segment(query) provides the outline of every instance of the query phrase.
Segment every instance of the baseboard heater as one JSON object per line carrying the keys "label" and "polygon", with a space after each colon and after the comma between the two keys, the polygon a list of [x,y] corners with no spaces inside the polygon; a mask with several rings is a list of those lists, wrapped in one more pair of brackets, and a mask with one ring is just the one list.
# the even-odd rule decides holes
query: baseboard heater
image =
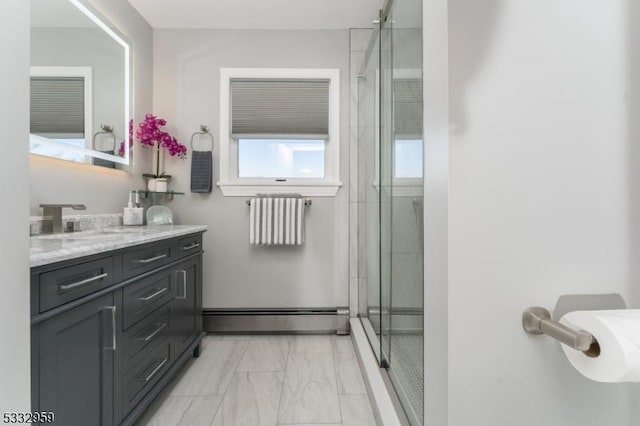
{"label": "baseboard heater", "polygon": [[227,333],[231,334],[250,333],[326,333],[349,334],[349,313],[348,308],[339,307],[337,308],[288,308],[266,309],[203,309],[203,324],[205,332],[216,333]]}

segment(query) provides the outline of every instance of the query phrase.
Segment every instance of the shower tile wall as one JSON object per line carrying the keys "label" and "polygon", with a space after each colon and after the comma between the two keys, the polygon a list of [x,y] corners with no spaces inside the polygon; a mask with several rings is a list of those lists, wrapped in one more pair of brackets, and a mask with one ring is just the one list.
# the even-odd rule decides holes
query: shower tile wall
{"label": "shower tile wall", "polygon": [[358,74],[363,68],[366,57],[366,51],[371,35],[372,29],[350,29],[350,36],[350,143],[349,147],[350,177],[350,286],[350,315],[355,318],[359,311],[358,303],[359,293],[366,284],[363,277],[366,265],[364,256],[359,256],[363,249],[364,239],[358,239],[359,232],[366,230],[366,218],[363,209],[359,208],[359,203],[366,202],[366,197],[359,182],[364,179],[363,172],[359,158],[359,143],[363,130],[360,126],[358,118],[359,114],[358,107]]}
{"label": "shower tile wall", "polygon": [[[351,29],[351,70],[350,75],[351,107],[351,130],[352,140],[350,152],[352,188],[350,202],[351,213],[356,223],[351,229],[351,252],[353,256],[351,263],[351,283],[357,292],[352,293],[359,301],[352,299],[352,315],[368,316],[371,309],[378,310],[380,303],[380,292],[367,290],[379,288],[379,204],[378,187],[373,184],[377,181],[376,128],[378,122],[376,118],[376,103],[373,97],[377,89],[377,49],[370,46],[373,29]],[[373,319],[374,328],[379,328],[379,321]],[[367,57],[367,50],[373,56]]]}

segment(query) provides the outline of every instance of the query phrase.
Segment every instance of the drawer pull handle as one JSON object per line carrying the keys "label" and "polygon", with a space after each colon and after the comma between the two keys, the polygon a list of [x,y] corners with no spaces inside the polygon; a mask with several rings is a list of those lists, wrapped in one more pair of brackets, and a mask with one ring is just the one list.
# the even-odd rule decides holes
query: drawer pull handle
{"label": "drawer pull handle", "polygon": [[145,264],[153,262],[167,257],[167,254],[165,253],[157,255],[146,259],[141,259],[137,260],[138,263]]}
{"label": "drawer pull handle", "polygon": [[185,251],[193,249],[198,247],[201,245],[198,243],[193,243],[187,246],[182,246],[181,249]]}
{"label": "drawer pull handle", "polygon": [[147,342],[151,340],[169,325],[166,323],[162,323],[160,324],[155,324],[159,326],[152,333],[145,337],[141,337],[137,339],[140,340]]}
{"label": "drawer pull handle", "polygon": [[108,306],[102,309],[106,310],[110,310],[111,312],[111,334],[112,339],[111,343],[112,343],[111,347],[104,348],[108,350],[116,351],[117,347],[116,343],[116,306]]}
{"label": "drawer pull handle", "polygon": [[168,361],[166,358],[162,360],[159,365],[154,368],[146,377],[142,377],[139,379],[145,382],[149,382],[161,369],[166,363]]}
{"label": "drawer pull handle", "polygon": [[153,299],[167,292],[168,290],[168,288],[164,287],[160,289],[149,295],[144,297],[141,297],[137,300],[145,301],[145,302]]}
{"label": "drawer pull handle", "polygon": [[59,288],[64,291],[68,290],[94,282],[102,279],[108,276],[108,273],[103,273],[98,275],[97,275],[80,281],[69,284],[64,285],[60,285]]}
{"label": "drawer pull handle", "polygon": [[183,292],[182,296],[178,296],[177,299],[186,299],[187,297],[187,282],[186,284],[187,278],[187,271],[185,270],[181,270],[177,271],[177,273],[182,275],[182,280]]}

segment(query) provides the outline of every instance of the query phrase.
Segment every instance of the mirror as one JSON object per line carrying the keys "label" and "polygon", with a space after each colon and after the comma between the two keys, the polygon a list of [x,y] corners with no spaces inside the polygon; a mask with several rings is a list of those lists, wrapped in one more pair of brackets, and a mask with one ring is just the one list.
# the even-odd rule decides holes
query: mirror
{"label": "mirror", "polygon": [[130,151],[130,44],[106,20],[79,0],[31,0],[31,110],[30,153],[106,167],[122,169],[131,164]]}

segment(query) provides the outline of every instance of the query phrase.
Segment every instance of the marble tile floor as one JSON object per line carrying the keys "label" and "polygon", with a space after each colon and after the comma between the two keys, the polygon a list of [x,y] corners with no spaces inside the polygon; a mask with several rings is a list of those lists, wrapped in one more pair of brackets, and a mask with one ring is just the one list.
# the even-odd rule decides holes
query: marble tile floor
{"label": "marble tile floor", "polygon": [[253,336],[209,335],[204,338],[200,357],[191,359],[176,377],[148,408],[136,425],[171,426],[238,426],[242,425],[251,426],[375,426],[375,421],[350,336],[324,335],[259,335]]}

